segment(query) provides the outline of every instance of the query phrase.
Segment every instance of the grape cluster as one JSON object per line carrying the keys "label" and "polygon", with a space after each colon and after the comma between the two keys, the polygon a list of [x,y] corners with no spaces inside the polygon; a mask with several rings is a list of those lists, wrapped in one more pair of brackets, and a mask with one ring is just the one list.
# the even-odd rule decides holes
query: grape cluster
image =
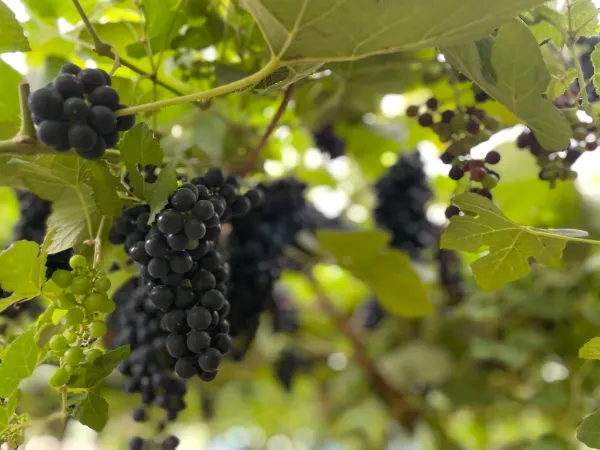
{"label": "grape cluster", "polygon": [[593,151],[597,149],[600,144],[600,139],[597,126],[592,123],[583,123],[576,119],[572,125],[573,136],[568,148],[562,151],[550,151],[543,148],[537,139],[534,132],[528,129],[519,135],[516,142],[518,148],[522,149],[526,149],[535,157],[540,169],[538,176],[541,180],[550,182],[552,186],[559,180],[572,180],[577,178],[577,174],[571,167],[585,151]]}
{"label": "grape cluster", "polygon": [[344,139],[335,132],[333,125],[329,124],[312,133],[313,135],[316,146],[324,153],[328,154],[331,159],[334,159],[344,155],[346,151],[346,143]]}
{"label": "grape cluster", "polygon": [[58,76],[47,86],[31,93],[28,103],[33,122],[37,127],[37,137],[46,146],[61,152],[74,148],[78,155],[86,159],[100,159],[107,148],[115,147],[119,139],[119,132],[132,128],[135,122],[135,115],[116,116],[114,112],[127,107],[120,103],[119,94],[112,88],[110,75],[101,69],[82,69],[74,64],[66,64],[61,68]]}
{"label": "grape cluster", "polygon": [[61,333],[53,336],[48,343],[53,354],[60,362],[60,367],[49,380],[51,387],[59,388],[66,385],[72,375],[79,367],[91,364],[103,355],[103,350],[96,348],[92,348],[92,344],[106,333],[107,329],[104,320],[104,316],[113,312],[115,308],[115,304],[107,294],[111,284],[104,273],[88,265],[84,255],[73,255],[69,261],[71,271],[59,269],[53,273],[52,280],[61,290],[53,300],[54,308],[65,311],[64,318],[65,326]]}
{"label": "grape cluster", "polygon": [[419,258],[421,251],[433,242],[432,228],[426,217],[426,203],[432,198],[432,193],[428,185],[421,160],[418,153],[400,155],[397,162],[376,183],[377,200],[374,212],[375,219],[378,225],[390,231],[392,235],[391,246],[406,252],[415,259]]}
{"label": "grape cluster", "polygon": [[[109,318],[109,331],[115,333],[112,343],[112,348],[130,344],[130,357],[119,366],[119,370],[126,378],[125,391],[129,393],[139,393],[141,397],[141,405],[134,410],[133,417],[136,422],[146,422],[149,417],[148,409],[152,404],[166,411],[166,421],[173,421],[186,406],[184,398],[187,388],[184,381],[173,375],[175,360],[167,351],[166,342],[169,333],[161,327],[162,313],[150,299],[148,289],[140,277],[134,277],[113,294],[117,309]],[[144,445],[148,442],[139,437],[133,437],[130,442],[130,449],[145,449]],[[174,436],[170,436],[162,442],[174,443]]]}

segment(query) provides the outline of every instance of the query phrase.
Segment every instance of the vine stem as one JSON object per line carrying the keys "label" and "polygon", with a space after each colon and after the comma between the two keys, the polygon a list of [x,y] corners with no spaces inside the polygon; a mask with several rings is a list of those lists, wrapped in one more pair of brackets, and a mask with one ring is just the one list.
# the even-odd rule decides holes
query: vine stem
{"label": "vine stem", "polygon": [[165,107],[173,106],[186,103],[197,102],[247,88],[260,82],[277,68],[279,62],[277,58],[273,58],[260,70],[249,76],[233,82],[212,89],[178,97],[140,105],[123,109],[116,111],[116,116],[123,116],[138,113],[155,111]]}
{"label": "vine stem", "polygon": [[277,110],[271,120],[258,144],[248,156],[246,163],[240,172],[240,176],[245,176],[254,166],[267,142],[286,110],[289,103],[293,96],[295,89],[295,84],[291,84],[285,89],[284,96]]}
{"label": "vine stem", "polygon": [[413,428],[420,416],[420,409],[409,401],[405,395],[393,388],[379,371],[371,357],[367,353],[359,336],[342,315],[333,305],[322,287],[312,273],[312,269],[307,269],[306,274],[307,278],[314,290],[320,307],[332,320],[340,332],[352,343],[354,350],[356,359],[358,363],[371,380],[381,399],[386,403],[390,410],[392,416],[396,419],[399,424]]}
{"label": "vine stem", "polygon": [[541,231],[531,227],[525,227],[529,233],[547,238],[552,238],[566,241],[571,242],[576,242],[591,245],[600,246],[600,241],[567,236],[550,232],[553,230],[547,231]]}

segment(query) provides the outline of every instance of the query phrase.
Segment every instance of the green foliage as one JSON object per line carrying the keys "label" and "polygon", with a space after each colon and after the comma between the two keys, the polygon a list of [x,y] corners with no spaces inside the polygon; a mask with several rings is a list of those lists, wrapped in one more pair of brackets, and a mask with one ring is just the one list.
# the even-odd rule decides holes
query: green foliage
{"label": "green foliage", "polygon": [[586,359],[600,359],[600,338],[593,338],[585,344],[579,349],[579,357]]}
{"label": "green foliage", "polygon": [[440,48],[449,62],[472,79],[490,95],[503,104],[528,125],[534,131],[540,143],[544,148],[558,150],[567,147],[571,136],[570,126],[563,116],[547,101],[541,98],[541,94],[546,90],[551,79],[536,41],[527,27],[516,20],[502,26],[495,38],[490,37],[476,42],[453,46],[445,45]]}
{"label": "green foliage", "polygon": [[584,419],[579,426],[577,430],[577,439],[589,447],[594,449],[600,448],[600,434],[597,432],[600,427],[600,411],[596,411]]}
{"label": "green foliage", "polygon": [[40,352],[34,337],[34,330],[30,329],[18,337],[5,349],[2,361],[0,365],[0,397],[7,398],[14,394],[17,390],[21,381],[26,378],[30,377],[37,365]]}
{"label": "green foliage", "polygon": [[417,274],[411,266],[409,258],[404,254],[394,249],[386,248],[390,237],[384,232],[337,232],[321,230],[316,233],[322,250],[334,258],[335,263],[348,271],[371,287],[382,305],[390,313],[405,317],[416,317],[430,314],[433,310],[432,306],[428,299],[424,288]]}
{"label": "green foliage", "polygon": [[88,391],[83,399],[77,402],[73,411],[73,416],[83,424],[98,432],[102,431],[108,419],[108,403],[102,396],[92,391]]}
{"label": "green foliage", "polygon": [[0,52],[4,53],[5,52],[28,51],[30,48],[28,41],[23,32],[23,30],[15,17],[13,12],[3,3],[0,3],[0,25],[3,31],[2,36],[0,39]]}

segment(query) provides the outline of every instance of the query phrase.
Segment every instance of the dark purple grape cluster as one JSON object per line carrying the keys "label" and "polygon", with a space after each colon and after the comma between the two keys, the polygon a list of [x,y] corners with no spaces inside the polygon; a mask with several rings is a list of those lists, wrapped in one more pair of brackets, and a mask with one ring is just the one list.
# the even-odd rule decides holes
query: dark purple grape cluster
{"label": "dark purple grape cluster", "polygon": [[127,393],[140,393],[142,404],[133,411],[134,421],[145,422],[149,416],[148,408],[154,405],[166,411],[166,421],[173,421],[185,407],[184,396],[186,392],[186,383],[173,374],[175,359],[169,355],[166,349],[167,332],[161,326],[162,313],[150,299],[147,287],[140,277],[135,277],[122,286],[113,296],[116,306],[115,312],[109,316],[107,323],[110,335],[112,335],[111,347],[115,348],[124,345],[130,345],[130,357],[119,366],[119,370],[126,378],[124,388]]}
{"label": "dark purple grape cluster", "polygon": [[231,217],[244,215],[262,199],[259,191],[250,190],[243,196],[239,191],[240,186],[237,177],[228,177],[219,169],[210,169],[206,174],[180,186],[170,197],[167,205],[157,216],[154,223],[149,224],[149,207],[145,205],[136,206],[128,210],[114,222],[109,238],[115,244],[123,243],[127,254],[138,266],[140,273],[148,288],[150,301],[162,312],[161,326],[169,333],[166,339],[166,348],[170,355],[176,359],[174,370],[179,377],[186,379],[198,375],[203,381],[212,381],[216,376],[218,367],[224,354],[230,350],[229,324],[226,318],[230,310],[230,305],[226,298],[229,269],[216,247],[221,231],[221,223]]}
{"label": "dark purple grape cluster", "polygon": [[377,196],[377,200],[374,212],[375,220],[379,226],[391,232],[392,237],[391,246],[406,252],[413,258],[418,259],[422,250],[432,244],[434,240],[431,226],[426,216],[426,204],[432,196],[419,154],[415,153],[400,155],[397,162],[378,181],[375,187]]}
{"label": "dark purple grape cluster", "polygon": [[346,143],[344,139],[336,133],[332,124],[328,124],[313,133],[316,146],[324,153],[329,155],[330,159],[334,159],[344,155],[346,151]]}
{"label": "dark purple grape cluster", "polygon": [[84,159],[100,159],[107,148],[115,147],[119,139],[119,132],[129,130],[135,123],[135,115],[116,116],[114,112],[128,107],[120,103],[119,95],[111,86],[111,76],[102,69],[82,69],[74,64],[66,64],[61,68],[58,76],[47,86],[31,93],[28,103],[33,122],[37,127],[37,136],[41,143],[59,152],[65,152],[72,148]]}

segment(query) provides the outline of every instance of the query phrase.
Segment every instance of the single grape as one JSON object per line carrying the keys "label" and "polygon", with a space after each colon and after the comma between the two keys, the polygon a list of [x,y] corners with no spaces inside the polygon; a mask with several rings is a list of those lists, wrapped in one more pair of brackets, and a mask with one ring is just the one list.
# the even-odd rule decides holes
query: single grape
{"label": "single grape", "polygon": [[429,113],[424,113],[419,116],[418,120],[419,124],[423,127],[430,127],[433,125],[434,121],[432,115]]}
{"label": "single grape", "polygon": [[208,328],[212,320],[212,315],[209,310],[203,307],[196,307],[188,311],[187,318],[187,323],[191,328],[195,330],[202,331]]}
{"label": "single grape", "polygon": [[73,344],[76,340],[77,338],[77,334],[74,332],[70,330],[65,330],[67,331],[63,332],[63,335],[69,344]]}
{"label": "single grape", "polygon": [[156,307],[163,311],[167,311],[170,306],[172,305],[175,300],[175,296],[171,289],[167,286],[158,285],[152,288],[149,295],[152,302]]}
{"label": "single grape", "polygon": [[200,368],[204,371],[211,372],[216,370],[221,362],[222,358],[222,353],[215,349],[211,347],[207,349],[199,356],[198,361]]}
{"label": "single grape", "polygon": [[91,94],[89,98],[93,105],[101,105],[109,108],[112,110],[116,110],[119,106],[119,96],[116,90],[109,86],[100,86],[94,90]]}
{"label": "single grape", "polygon": [[192,240],[198,240],[203,238],[206,233],[206,227],[203,222],[193,217],[188,219],[185,223],[184,228],[184,232],[187,237]]}
{"label": "single grape", "polygon": [[174,194],[171,199],[171,203],[175,209],[179,211],[186,212],[191,210],[194,206],[197,200],[197,195],[192,191],[188,189],[178,189]]}
{"label": "single grape", "polygon": [[207,332],[203,331],[192,330],[187,336],[186,343],[187,349],[196,354],[200,354],[204,350],[210,346],[211,340],[211,336]]}
{"label": "single grape", "polygon": [[212,347],[213,347],[223,354],[229,352],[232,347],[232,342],[231,338],[228,334],[224,333],[217,333],[213,339]]}
{"label": "single grape", "polygon": [[166,344],[166,348],[170,355],[175,358],[182,358],[190,355],[188,348],[186,344],[186,336],[183,334],[170,333],[167,337]]}
{"label": "single grape", "polygon": [[145,241],[144,247],[147,253],[152,257],[157,258],[165,256],[169,250],[169,246],[164,238],[160,236],[156,236],[149,239]]}
{"label": "single grape", "polygon": [[407,117],[414,118],[418,116],[419,116],[420,108],[418,105],[411,105],[407,107],[406,112],[405,112]]}
{"label": "single grape", "polygon": [[77,254],[72,256],[69,260],[69,264],[72,269],[82,269],[86,267],[87,263],[86,258],[82,255]]}
{"label": "single grape", "polygon": [[78,150],[83,152],[91,150],[98,142],[98,135],[90,126],[82,124],[75,124],[69,128],[68,137],[70,146]]}
{"label": "single grape", "polygon": [[72,293],[76,295],[81,295],[85,294],[89,292],[91,288],[91,284],[90,280],[86,277],[82,276],[78,276],[73,279],[71,286]]}
{"label": "single grape", "polygon": [[167,242],[169,246],[172,250],[177,250],[182,251],[186,249],[190,243],[190,239],[183,233],[176,234],[169,234],[167,237]]}
{"label": "single grape", "polygon": [[[135,125],[136,120],[134,114],[129,115],[121,116],[117,117],[117,131],[126,131],[130,129]],[[128,106],[120,104],[116,110],[124,109]]]}
{"label": "single grape", "polygon": [[74,295],[70,293],[66,292],[62,292],[59,296],[57,300],[57,306],[61,309],[67,310],[72,308],[77,305],[76,299]]}
{"label": "single grape", "polygon": [[84,311],[78,307],[70,308],[65,315],[65,320],[67,325],[71,326],[75,326],[79,325],[83,322],[84,318]]}
{"label": "single grape", "polygon": [[141,437],[138,436],[132,437],[129,442],[129,450],[144,450],[145,442]]}
{"label": "single grape", "polygon": [[181,212],[170,209],[167,209],[159,214],[156,222],[159,230],[166,234],[172,234],[179,233],[183,229],[184,225],[184,217]]}
{"label": "single grape", "polygon": [[450,220],[453,216],[458,216],[460,213],[460,209],[459,207],[454,205],[450,205],[445,211],[445,217]]}
{"label": "single grape", "polygon": [[63,151],[70,149],[69,138],[69,125],[65,122],[54,120],[43,120],[38,127],[36,133],[38,139],[46,146],[58,149]]}
{"label": "single grape", "polygon": [[192,210],[192,215],[197,219],[201,221],[205,221],[211,218],[215,214],[215,210],[214,206],[210,201],[206,200],[200,200],[195,205]]}
{"label": "single grape", "polygon": [[180,443],[180,441],[176,436],[172,435],[169,436],[163,440],[161,444],[162,450],[176,450]]}
{"label": "single grape", "polygon": [[212,289],[216,287],[216,279],[214,275],[210,271],[206,270],[199,270],[194,276],[191,281],[193,289],[197,292],[203,292]]}
{"label": "single grape", "polygon": [[38,117],[44,120],[61,120],[63,111],[63,99],[56,90],[48,87],[44,87],[31,93],[28,99],[28,106],[30,111]]}
{"label": "single grape", "polygon": [[87,68],[79,72],[77,76],[79,80],[83,83],[85,93],[91,94],[93,91],[99,87],[107,84],[107,79],[105,75],[102,70],[91,68]]}
{"label": "single grape", "polygon": [[263,198],[263,194],[261,190],[259,189],[252,189],[247,192],[246,192],[245,196],[250,202],[252,206],[257,206],[262,202]]}
{"label": "single grape", "polygon": [[457,181],[461,179],[464,175],[464,171],[460,166],[456,165],[453,165],[449,172],[449,176],[452,180]]}
{"label": "single grape", "polygon": [[215,214],[208,219],[204,221],[204,223],[207,228],[211,228],[220,226],[220,221],[219,216],[215,211]]}
{"label": "single grape", "polygon": [[208,382],[213,381],[216,377],[218,372],[216,369],[215,371],[209,372],[201,372],[199,376],[202,381]]}
{"label": "single grape", "polygon": [[188,326],[186,322],[186,314],[184,310],[173,310],[166,313],[163,317],[163,323],[166,330],[172,333],[184,333],[188,330]]}
{"label": "single grape", "polygon": [[137,241],[133,246],[129,248],[129,252],[128,253],[130,257],[133,261],[143,265],[147,265],[150,261],[152,259],[150,255],[146,252],[145,246],[145,242],[141,241]]}
{"label": "single grape", "polygon": [[67,349],[69,345],[65,337],[61,335],[55,335],[50,339],[49,344],[50,349],[54,351],[59,352]]}
{"label": "single grape", "polygon": [[222,170],[217,168],[212,168],[207,171],[204,177],[205,184],[210,187],[221,187],[225,182],[226,178]]}
{"label": "single grape", "polygon": [[63,112],[65,119],[76,122],[84,122],[90,114],[91,110],[87,103],[81,98],[73,97],[68,99],[64,103],[63,108]]}
{"label": "single grape", "polygon": [[155,278],[161,278],[166,276],[169,272],[169,266],[168,261],[164,258],[153,258],[148,265],[148,271],[151,276]]}
{"label": "single grape", "polygon": [[94,293],[89,295],[84,299],[83,304],[87,311],[91,312],[95,312],[100,311],[105,300],[106,294]]}
{"label": "single grape", "polygon": [[86,362],[91,364],[99,358],[104,355],[104,353],[101,349],[93,348],[95,349],[91,349],[86,352],[85,357]]}
{"label": "single grape", "polygon": [[198,197],[199,191],[198,187],[191,183],[184,183],[178,188],[181,189],[187,189],[192,191],[196,197],[197,199]]}
{"label": "single grape", "polygon": [[78,347],[72,347],[66,351],[63,358],[65,363],[71,366],[77,366],[83,359],[84,355],[82,349]]}
{"label": "single grape", "polygon": [[114,129],[113,132],[107,134],[103,134],[102,136],[106,144],[106,148],[111,148],[115,147],[118,143],[120,139],[120,136],[118,130]]}
{"label": "single grape", "polygon": [[212,311],[217,311],[221,309],[225,305],[226,301],[225,297],[218,291],[213,289],[204,293],[201,298],[201,305]]}
{"label": "single grape", "polygon": [[70,74],[61,74],[56,78],[55,78],[52,84],[53,86],[64,99],[77,98],[82,98],[84,94],[84,88],[82,83],[77,77]]}
{"label": "single grape", "polygon": [[109,108],[105,106],[101,105],[96,105],[91,107],[90,112],[90,116],[89,120],[91,125],[98,133],[103,134],[108,134],[116,131],[117,119],[113,111]]}
{"label": "single grape", "polygon": [[203,269],[213,272],[212,271],[217,269],[222,265],[222,260],[218,252],[214,250],[211,250],[204,256],[200,262]]}
{"label": "single grape", "polygon": [[52,275],[52,279],[56,285],[63,289],[68,288],[71,284],[73,280],[73,274],[69,271],[61,269],[57,269]]}
{"label": "single grape", "polygon": [[232,205],[232,210],[233,214],[238,215],[242,215],[246,214],[250,211],[252,204],[250,200],[246,197],[238,197]]}
{"label": "single grape", "polygon": [[168,256],[169,263],[172,271],[179,274],[183,274],[187,272],[192,268],[193,264],[193,260],[191,256],[187,252],[183,251],[177,251]]}
{"label": "single grape", "polygon": [[488,152],[485,157],[485,162],[489,164],[494,165],[499,163],[501,159],[501,157],[500,153],[494,150],[493,150],[489,152]]}
{"label": "single grape", "polygon": [[64,368],[59,368],[52,376],[49,381],[49,386],[56,388],[60,388],[67,384],[68,380],[69,380],[70,376],[69,372]]}
{"label": "single grape", "polygon": [[475,167],[470,170],[472,180],[478,182],[482,182],[485,178],[487,174],[487,170],[483,167]]}
{"label": "single grape", "polygon": [[90,335],[94,338],[101,338],[106,333],[107,329],[105,323],[102,321],[95,320],[97,321],[94,321],[90,324],[89,329]]}
{"label": "single grape", "polygon": [[135,422],[143,422],[147,421],[147,417],[146,412],[143,408],[136,408],[133,412],[132,417]]}
{"label": "single grape", "polygon": [[[214,196],[210,198],[210,200],[214,207],[215,211],[215,213],[221,216],[224,212],[226,208],[226,202],[219,196]],[[242,198],[244,197],[239,197]]]}
{"label": "single grape", "polygon": [[103,276],[100,276],[96,281],[94,286],[97,291],[101,293],[105,293],[109,291],[111,286],[111,283],[109,279]]}
{"label": "single grape", "polygon": [[198,373],[198,369],[193,360],[186,358],[179,358],[175,364],[174,371],[180,378],[187,379],[192,377]]}
{"label": "single grape", "polygon": [[82,69],[78,66],[72,63],[68,63],[64,65],[63,65],[58,73],[63,74],[68,74],[76,76],[80,73]]}

